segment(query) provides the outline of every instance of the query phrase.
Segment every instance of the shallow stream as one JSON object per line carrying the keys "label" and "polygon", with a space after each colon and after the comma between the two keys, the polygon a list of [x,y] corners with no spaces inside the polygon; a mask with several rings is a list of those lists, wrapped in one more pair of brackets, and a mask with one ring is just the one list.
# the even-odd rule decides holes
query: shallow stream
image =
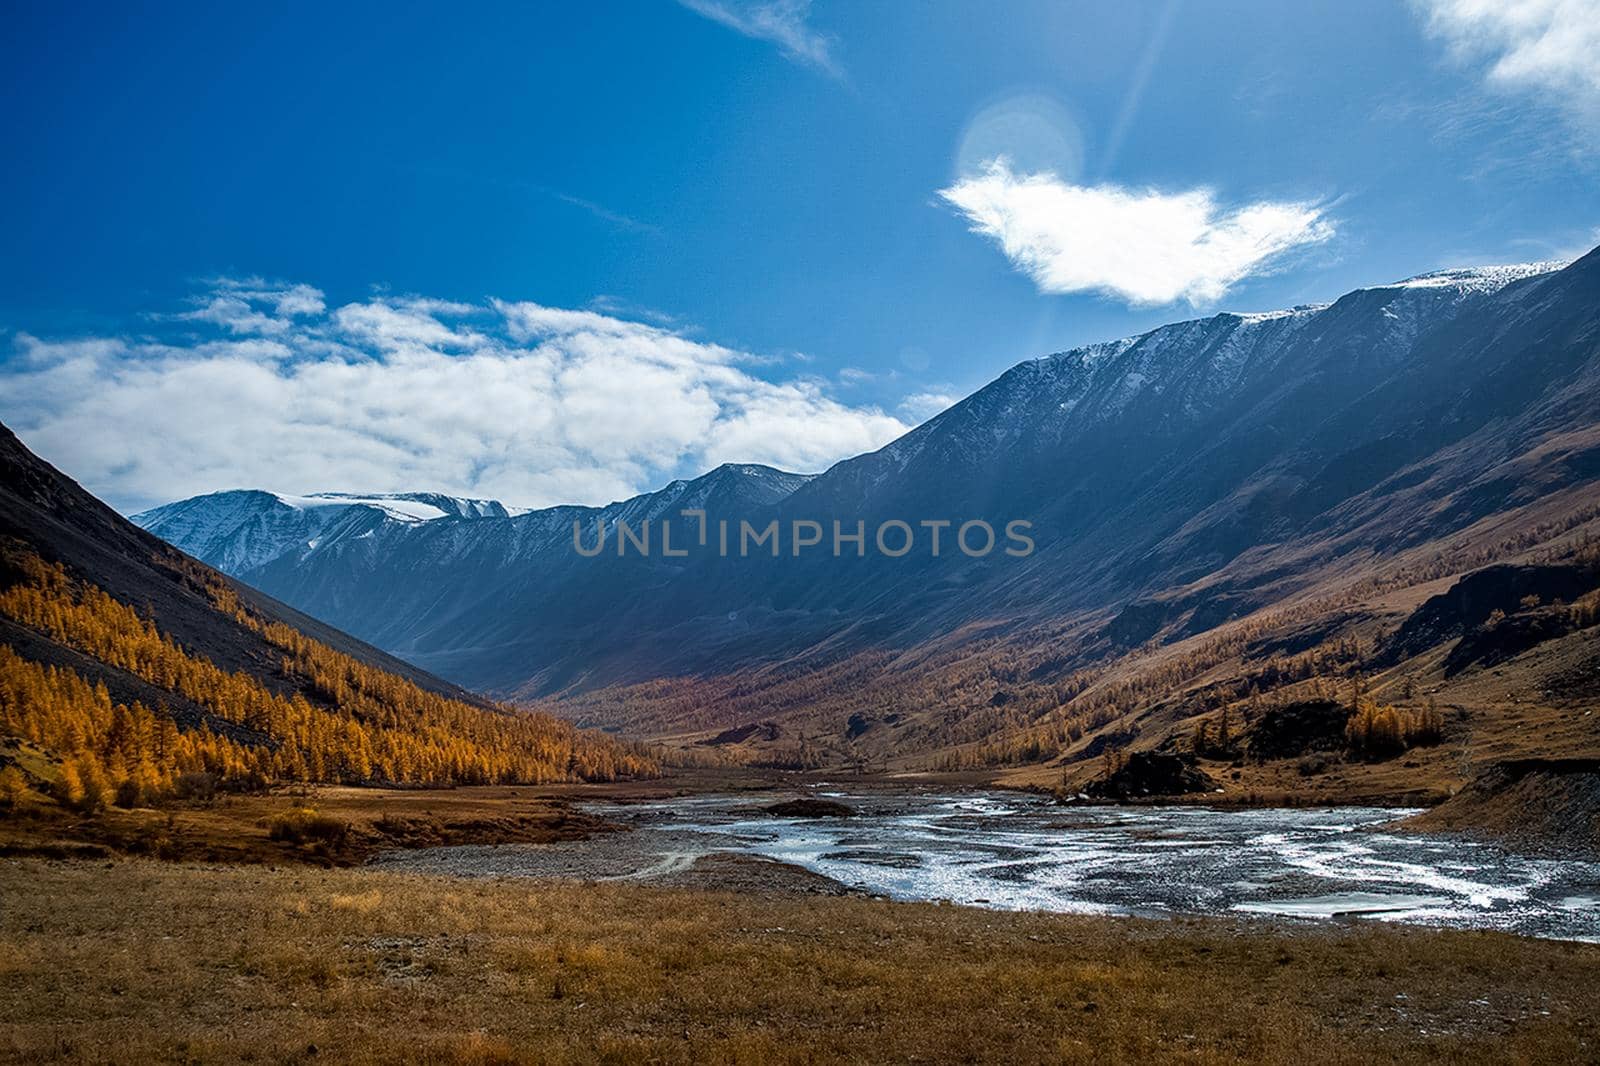
{"label": "shallow stream", "polygon": [[599,808],[601,813],[629,822],[647,837],[653,829],[702,834],[711,848],[757,854],[795,864],[855,887],[899,899],[942,900],[1000,908],[1123,914],[1248,913],[1319,919],[1355,916],[1419,924],[1493,928],[1540,936],[1600,941],[1600,864],[1523,855],[1459,838],[1396,833],[1381,828],[1413,811],[1371,808],[1217,810],[1200,807],[1062,807],[1035,796],[1000,793],[917,794],[822,792],[860,812],[852,818],[780,819],[764,815],[750,796],[706,796]]}

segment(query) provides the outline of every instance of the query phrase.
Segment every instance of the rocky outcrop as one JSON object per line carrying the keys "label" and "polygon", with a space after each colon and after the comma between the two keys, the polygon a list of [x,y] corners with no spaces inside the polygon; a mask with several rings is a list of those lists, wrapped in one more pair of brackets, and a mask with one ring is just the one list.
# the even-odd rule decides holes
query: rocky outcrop
{"label": "rocky outcrop", "polygon": [[1311,752],[1339,751],[1345,746],[1345,728],[1351,712],[1349,706],[1332,700],[1304,700],[1269,709],[1251,731],[1247,745],[1247,754],[1258,761],[1298,757]]}
{"label": "rocky outcrop", "polygon": [[1147,797],[1183,795],[1217,790],[1218,782],[1199,768],[1191,755],[1153,752],[1137,752],[1128,756],[1124,763],[1109,776],[1090,782],[1085,791],[1092,798],[1122,801]]}
{"label": "rocky outcrop", "polygon": [[1413,611],[1384,649],[1388,658],[1395,662],[1452,639],[1473,633],[1498,614],[1508,616],[1527,609],[1526,604],[1547,604],[1572,601],[1595,587],[1600,578],[1589,568],[1571,565],[1492,565],[1465,575],[1443,593],[1432,597]]}
{"label": "rocky outcrop", "polygon": [[698,742],[704,746],[718,746],[742,743],[749,741],[775,741],[781,734],[780,727],[773,722],[753,722],[724,730],[712,737]]}

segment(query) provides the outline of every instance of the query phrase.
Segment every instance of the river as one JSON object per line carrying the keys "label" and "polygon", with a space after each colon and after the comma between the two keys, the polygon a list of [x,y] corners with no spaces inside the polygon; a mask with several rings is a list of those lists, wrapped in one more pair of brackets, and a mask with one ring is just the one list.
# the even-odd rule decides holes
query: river
{"label": "river", "polygon": [[689,833],[711,849],[751,853],[791,863],[870,892],[905,900],[941,900],[997,908],[1142,915],[1239,913],[1314,920],[1354,917],[1429,925],[1490,928],[1546,937],[1600,941],[1600,863],[1518,854],[1462,838],[1391,832],[1381,827],[1414,811],[1362,807],[1224,810],[1193,806],[1112,807],[1062,806],[1028,794],[994,793],[923,794],[839,791],[817,793],[855,807],[858,817],[784,820],[764,815],[750,795],[683,797],[657,803],[598,806],[595,811],[633,824],[645,847],[652,832],[681,841]]}

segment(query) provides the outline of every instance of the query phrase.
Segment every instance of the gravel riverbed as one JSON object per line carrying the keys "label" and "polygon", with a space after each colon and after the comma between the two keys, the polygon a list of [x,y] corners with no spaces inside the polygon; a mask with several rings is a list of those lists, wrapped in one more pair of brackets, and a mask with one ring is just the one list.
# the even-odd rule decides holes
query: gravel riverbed
{"label": "gravel riverbed", "polygon": [[522,877],[596,882],[612,881],[781,895],[843,895],[855,893],[842,883],[792,864],[757,855],[727,851],[728,838],[717,834],[678,830],[642,829],[599,834],[580,840],[546,844],[469,845],[382,852],[368,862],[373,868],[425,874],[478,878]]}

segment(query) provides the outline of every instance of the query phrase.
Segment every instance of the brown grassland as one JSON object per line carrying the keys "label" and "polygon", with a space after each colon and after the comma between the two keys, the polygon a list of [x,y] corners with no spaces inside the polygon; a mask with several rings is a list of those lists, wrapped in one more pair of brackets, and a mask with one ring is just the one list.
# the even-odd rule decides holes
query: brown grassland
{"label": "brown grassland", "polygon": [[1217,920],[1152,921],[1019,913],[873,900],[765,897],[608,884],[439,880],[369,869],[0,859],[0,1057],[17,1062],[682,1062],[927,1061],[1262,1062],[1593,1061],[1600,1038],[1600,947],[1478,932],[1429,931],[1362,924],[1293,929],[1265,922]]}
{"label": "brown grassland", "polygon": [[[169,800],[160,808],[105,808],[89,817],[45,800],[32,800],[0,818],[0,856],[62,856],[81,852],[85,844],[93,855],[114,853],[179,861],[254,863],[296,862],[333,866],[353,866],[381,849],[464,844],[544,843],[572,839],[613,828],[602,819],[576,810],[553,789],[496,786],[456,789],[377,789],[331,786],[280,786],[268,791],[219,795],[208,801]],[[273,828],[310,811],[335,832],[288,840]]]}

